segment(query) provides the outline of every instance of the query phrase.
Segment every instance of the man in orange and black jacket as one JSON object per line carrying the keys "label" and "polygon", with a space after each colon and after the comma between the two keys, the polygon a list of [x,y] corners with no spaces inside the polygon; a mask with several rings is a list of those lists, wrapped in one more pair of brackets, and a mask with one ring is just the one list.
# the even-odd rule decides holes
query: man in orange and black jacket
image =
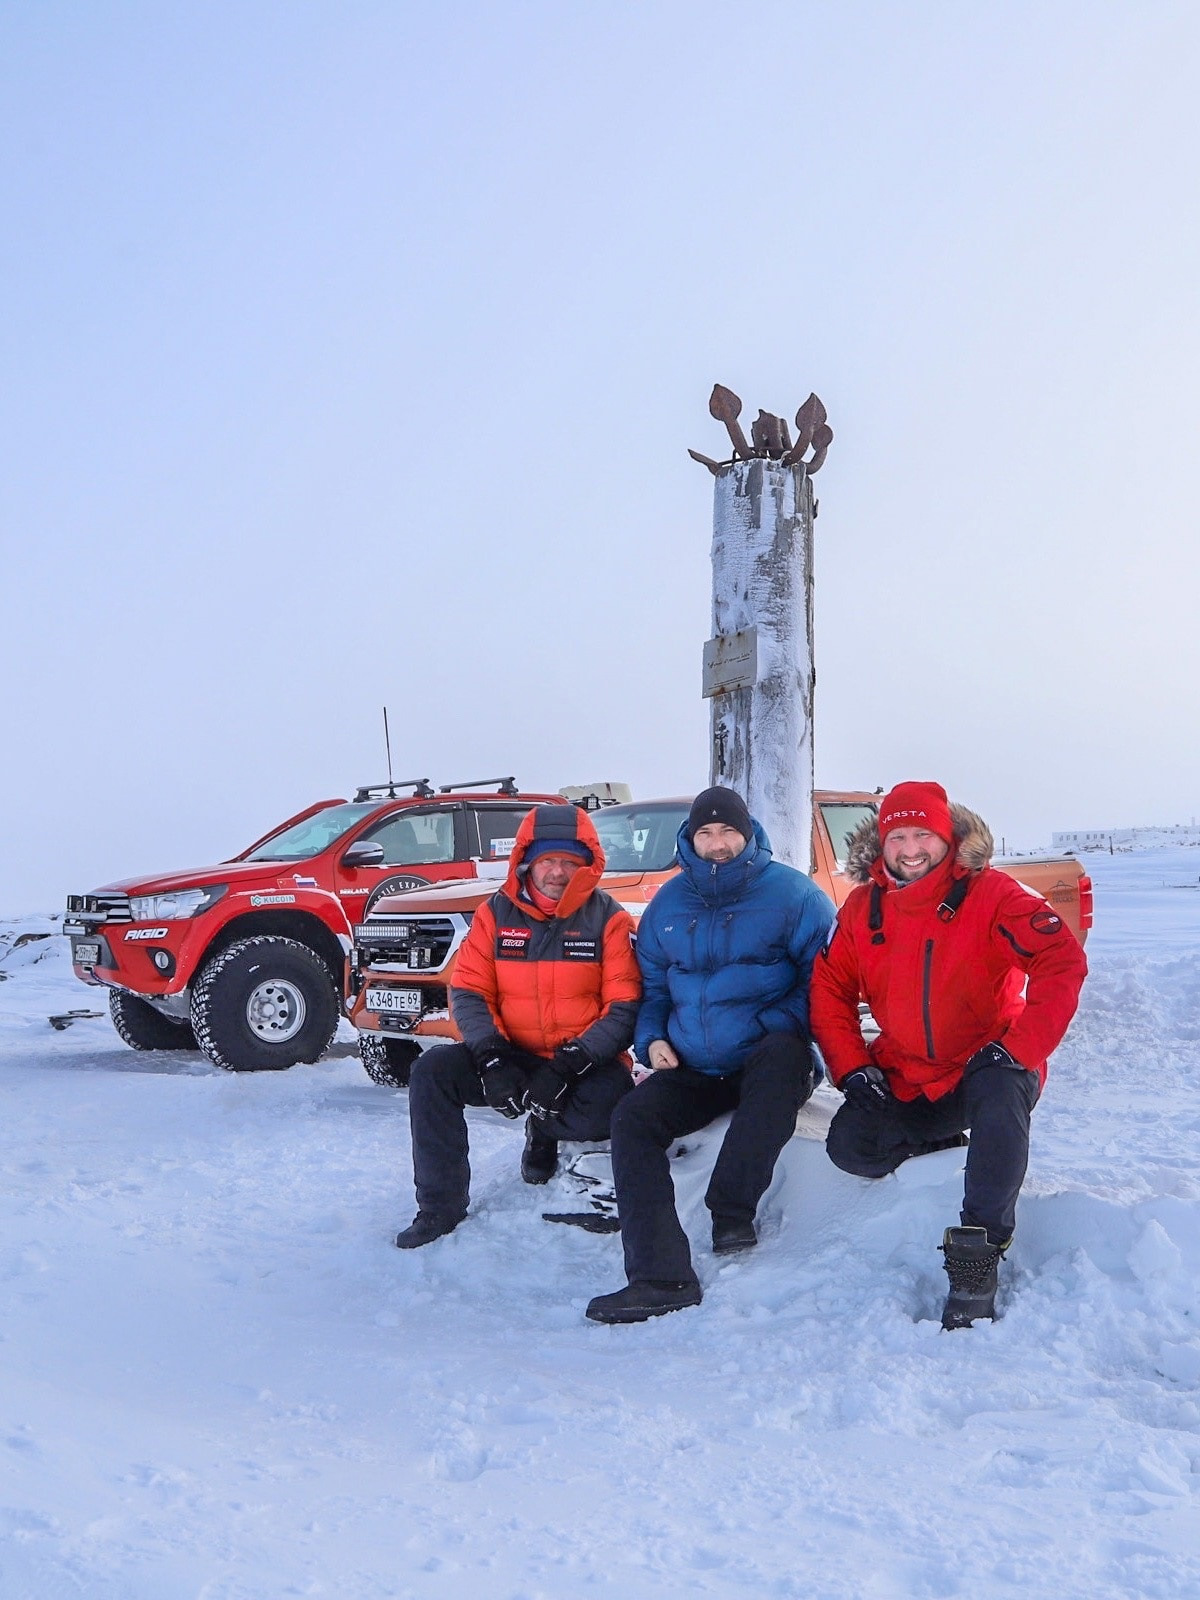
{"label": "man in orange and black jacket", "polygon": [[408,1095],[418,1216],[395,1238],[398,1248],[418,1248],[452,1231],[467,1214],[470,1176],[465,1106],[486,1104],[510,1119],[528,1113],[521,1175],[530,1183],[545,1183],[556,1171],[558,1140],[607,1140],[613,1107],[632,1086],[627,1049],[632,1040],[641,988],[631,915],[598,886],[606,861],[589,815],[573,805],[534,807],[519,827],[504,887],[479,908],[458,954],[450,996],[452,1014],[464,1042],[428,1049],[413,1066]]}

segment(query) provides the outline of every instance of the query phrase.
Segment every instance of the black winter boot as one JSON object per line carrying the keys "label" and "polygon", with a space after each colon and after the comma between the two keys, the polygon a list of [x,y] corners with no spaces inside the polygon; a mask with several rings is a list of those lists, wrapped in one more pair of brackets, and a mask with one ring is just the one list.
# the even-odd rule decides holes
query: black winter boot
{"label": "black winter boot", "polygon": [[558,1142],[544,1133],[533,1116],[529,1116],[526,1123],[525,1142],[521,1160],[521,1175],[526,1184],[537,1185],[545,1184],[556,1174],[558,1158]]}
{"label": "black winter boot", "polygon": [[942,1314],[942,1329],[951,1330],[970,1327],[975,1320],[994,1319],[997,1288],[998,1264],[1003,1252],[1001,1248],[988,1242],[986,1230],[980,1227],[947,1227],[941,1248],[944,1255],[944,1264],[950,1283],[950,1290]]}
{"label": "black winter boot", "polygon": [[700,1304],[702,1296],[698,1282],[637,1281],[614,1293],[595,1297],[587,1304],[586,1315],[589,1320],[609,1324],[625,1324],[644,1321],[650,1318]]}
{"label": "black winter boot", "polygon": [[452,1232],[463,1218],[419,1211],[412,1223],[396,1236],[395,1243],[399,1249],[412,1249],[424,1246]]}
{"label": "black winter boot", "polygon": [[729,1254],[741,1252],[754,1248],[758,1242],[754,1221],[746,1221],[714,1215],[712,1221],[712,1245],[714,1254]]}

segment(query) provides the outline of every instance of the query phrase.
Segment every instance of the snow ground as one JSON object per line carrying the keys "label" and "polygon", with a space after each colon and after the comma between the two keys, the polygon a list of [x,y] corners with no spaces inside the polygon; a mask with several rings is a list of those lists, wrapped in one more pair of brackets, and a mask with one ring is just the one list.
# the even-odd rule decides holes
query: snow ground
{"label": "snow ground", "polygon": [[103,1017],[54,1032],[46,1017],[99,1002],[73,979],[60,936],[12,947],[17,934],[53,929],[48,918],[0,924],[0,1283],[0,1597],[4,1600],[259,1600],[274,1596],[519,1600],[659,1596],[945,1597],[1200,1597],[1200,1107],[1200,890],[1192,851],[1090,858],[1099,912],[1083,1006],[1036,1115],[1033,1159],[998,1323],[946,1336],[936,1322],[945,1282],[935,1244],[958,1212],[960,1153],[946,1151],[875,1185],[834,1171],[819,1142],[837,1097],[823,1089],[804,1113],[763,1209],[759,1252],[718,1266],[707,1247],[702,1192],[720,1125],[690,1143],[675,1172],[706,1292],[703,1307],[630,1329],[594,1327],[582,1318],[587,1298],[622,1283],[619,1241],[541,1222],[566,1194],[520,1183],[520,1126],[473,1114],[474,1214],[456,1234],[410,1256],[390,1242],[413,1212],[405,1092],[374,1087],[348,1052],[282,1075],[224,1076],[199,1056],[129,1052]]}

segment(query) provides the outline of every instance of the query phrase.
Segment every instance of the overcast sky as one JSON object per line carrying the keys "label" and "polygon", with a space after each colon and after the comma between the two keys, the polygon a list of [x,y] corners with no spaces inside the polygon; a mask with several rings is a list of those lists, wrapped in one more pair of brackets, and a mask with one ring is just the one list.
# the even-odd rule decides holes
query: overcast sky
{"label": "overcast sky", "polygon": [[8,0],[0,9],[0,401],[4,802],[0,910],[58,909],[67,890],[228,855],[306,803],[384,774],[380,706],[389,705],[397,775],[453,780],[513,771],[524,788],[617,777],[646,797],[707,781],[707,707],[700,697],[700,650],[709,630],[712,479],[685,452],[726,453],[706,400],[717,379],[757,407],[789,413],[815,388],[838,435],[817,485],[817,782],[836,788],[936,776],[1017,846],[1046,843],[1053,828],[1173,822],[1200,814],[1200,543],[1197,539],[1200,10],[1193,4],[848,5],[665,3],[129,3]]}

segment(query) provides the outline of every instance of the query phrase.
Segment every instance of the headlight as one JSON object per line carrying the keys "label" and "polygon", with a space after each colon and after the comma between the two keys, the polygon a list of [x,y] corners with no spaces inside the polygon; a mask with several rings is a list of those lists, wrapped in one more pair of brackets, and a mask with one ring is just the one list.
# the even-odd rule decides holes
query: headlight
{"label": "headlight", "polygon": [[130,896],[130,908],[133,922],[157,922],[190,918],[210,908],[227,892],[228,885],[213,885],[153,895]]}

